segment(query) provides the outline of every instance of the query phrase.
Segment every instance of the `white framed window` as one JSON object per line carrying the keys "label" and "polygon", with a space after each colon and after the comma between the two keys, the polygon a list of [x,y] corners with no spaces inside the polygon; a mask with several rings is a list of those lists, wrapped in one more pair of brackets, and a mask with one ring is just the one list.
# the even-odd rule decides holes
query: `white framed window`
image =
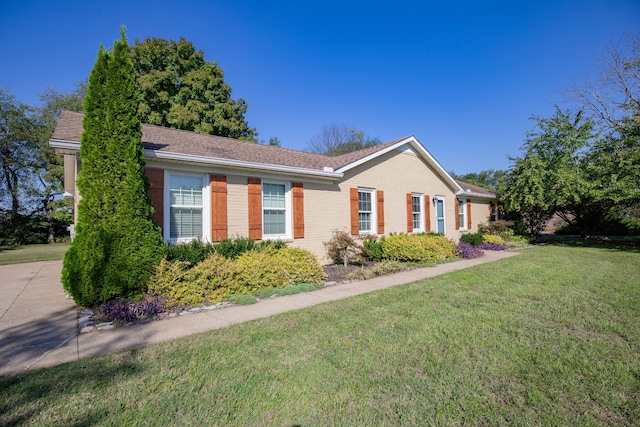
{"label": "white framed window", "polygon": [[499,210],[498,203],[496,202],[492,202],[493,207],[492,212],[492,217],[490,220],[494,221],[498,221],[499,219]]}
{"label": "white framed window", "polygon": [[358,188],[358,209],[359,231],[361,233],[374,233],[375,214],[374,191],[373,189],[366,189]]}
{"label": "white framed window", "polygon": [[458,199],[458,209],[459,223],[459,227],[462,231],[467,229],[467,201],[464,199]]}
{"label": "white framed window", "polygon": [[412,196],[412,209],[413,231],[416,232],[424,232],[424,219],[423,210],[424,202],[423,204],[424,196],[421,194],[417,194],[413,193]]}
{"label": "white framed window", "polygon": [[165,199],[168,206],[168,215],[165,215],[165,238],[174,242],[186,242],[194,239],[209,240],[209,231],[206,225],[209,221],[208,208],[209,203],[205,196],[208,186],[207,175],[200,175],[184,173],[165,173]]}
{"label": "white framed window", "polygon": [[291,234],[291,211],[290,188],[290,183],[274,182],[262,182],[262,195],[263,237],[267,239],[290,238]]}

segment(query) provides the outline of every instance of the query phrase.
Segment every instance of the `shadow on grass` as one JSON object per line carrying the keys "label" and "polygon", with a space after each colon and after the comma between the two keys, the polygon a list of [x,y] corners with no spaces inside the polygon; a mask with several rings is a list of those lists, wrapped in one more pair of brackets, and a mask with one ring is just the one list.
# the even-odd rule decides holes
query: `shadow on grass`
{"label": "shadow on grass", "polygon": [[[95,390],[99,394],[113,385],[114,379],[123,376],[140,375],[144,370],[137,361],[137,352],[133,350],[123,353],[119,359],[105,359],[103,364],[93,360],[76,362],[49,368],[30,371],[7,377],[0,377],[0,424],[9,426],[34,423],[41,412],[45,411],[49,405],[59,406],[61,402],[69,401],[77,394]],[[97,405],[87,396],[86,406],[71,420],[65,420],[66,414],[53,414],[46,420],[53,425],[58,423],[73,426],[88,426],[110,417],[110,411],[117,411],[117,408],[107,408],[102,404]],[[81,400],[78,405],[85,405]]]}
{"label": "shadow on grass", "polygon": [[2,253],[16,250],[22,248],[19,246],[0,246],[0,253]]}
{"label": "shadow on grass", "polygon": [[576,235],[562,235],[549,234],[538,237],[537,243],[551,244],[555,245],[577,247],[585,247],[605,249],[620,251],[636,252],[640,252],[640,236],[596,236],[584,237]]}

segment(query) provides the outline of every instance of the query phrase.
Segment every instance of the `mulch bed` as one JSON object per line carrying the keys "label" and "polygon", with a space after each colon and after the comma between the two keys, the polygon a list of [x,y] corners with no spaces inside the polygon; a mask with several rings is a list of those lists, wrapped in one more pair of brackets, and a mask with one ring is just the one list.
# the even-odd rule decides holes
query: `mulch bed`
{"label": "mulch bed", "polygon": [[368,262],[361,264],[350,264],[346,267],[342,264],[334,264],[323,266],[323,269],[327,282],[333,282],[342,283],[350,281],[350,279],[348,279],[348,275],[352,272],[364,268],[372,268],[377,264],[374,262]]}

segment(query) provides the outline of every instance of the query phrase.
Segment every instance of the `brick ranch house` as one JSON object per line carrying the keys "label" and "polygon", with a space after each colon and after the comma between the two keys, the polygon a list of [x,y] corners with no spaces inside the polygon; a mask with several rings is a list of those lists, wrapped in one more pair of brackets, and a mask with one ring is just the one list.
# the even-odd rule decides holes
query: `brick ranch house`
{"label": "brick ranch house", "polygon": [[[197,238],[212,242],[235,236],[248,236],[256,240],[281,239],[290,245],[309,249],[324,263],[329,263],[323,242],[328,241],[336,229],[349,231],[352,235],[373,234],[439,232],[456,241],[464,233],[477,231],[477,225],[494,219],[497,193],[453,179],[415,137],[411,136],[336,157],[332,157],[238,140],[143,124],[142,135],[146,165],[145,172],[150,181],[149,195],[154,208],[153,220],[161,228],[165,241],[184,242]],[[64,157],[65,191],[74,196],[76,209],[79,195],[74,181],[81,167],[79,155],[83,114],[63,110],[49,144]]]}

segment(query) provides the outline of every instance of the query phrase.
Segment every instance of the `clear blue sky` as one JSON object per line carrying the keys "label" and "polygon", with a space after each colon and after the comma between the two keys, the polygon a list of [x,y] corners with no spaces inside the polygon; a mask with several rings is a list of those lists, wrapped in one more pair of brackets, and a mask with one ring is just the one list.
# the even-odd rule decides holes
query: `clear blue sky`
{"label": "clear blue sky", "polygon": [[640,0],[440,1],[321,1],[163,1],[66,1],[0,0],[0,86],[7,86],[22,103],[38,103],[38,95],[50,86],[68,92],[89,75],[100,43],[110,48],[119,36],[119,25],[126,25],[129,42],[148,37],[185,38],[204,51],[206,60],[219,62],[233,91],[232,98],[244,98],[249,107],[246,117],[250,125],[258,130],[261,141],[276,135],[286,148],[304,149],[325,124],[342,123],[355,126],[384,141],[414,134],[446,169],[460,174],[509,167],[508,155],[517,156],[527,132],[533,128],[532,115],[550,116],[556,103],[565,108],[562,92],[576,81],[592,78],[603,48],[619,41],[624,31],[640,35]]}

